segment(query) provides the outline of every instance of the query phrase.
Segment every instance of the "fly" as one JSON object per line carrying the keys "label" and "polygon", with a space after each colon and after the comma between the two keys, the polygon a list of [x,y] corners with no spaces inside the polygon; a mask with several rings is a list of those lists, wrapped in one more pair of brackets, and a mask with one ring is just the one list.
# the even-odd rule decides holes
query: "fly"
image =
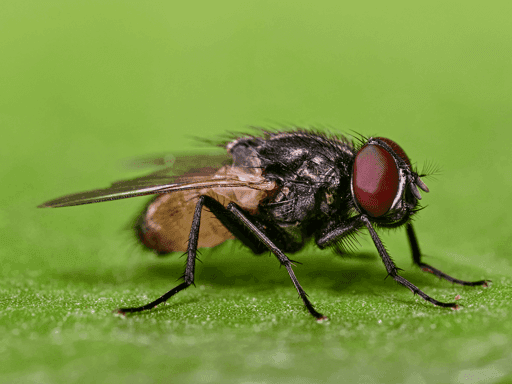
{"label": "fly", "polygon": [[231,238],[237,238],[257,254],[270,250],[286,270],[306,308],[318,321],[326,318],[314,308],[294,273],[292,261],[284,253],[299,251],[310,237],[321,248],[332,246],[341,253],[360,231],[367,228],[390,277],[433,305],[457,309],[458,304],[441,302],[429,296],[399,274],[399,270],[389,255],[375,229],[405,227],[414,263],[423,270],[453,283],[469,286],[487,286],[487,280],[470,282],[454,278],[423,262],[419,246],[411,219],[419,210],[420,191],[429,192],[428,188],[414,169],[402,148],[392,140],[381,137],[362,138],[357,144],[342,136],[327,135],[310,130],[297,130],[285,132],[264,132],[259,136],[246,135],[223,144],[226,155],[199,158],[199,168],[179,172],[187,164],[178,158],[175,165],[143,177],[113,183],[110,187],[66,196],[44,203],[38,207],[60,207],[87,204],[145,195],[157,195],[147,206],[137,221],[136,230],[142,244],[160,254],[181,251],[187,254],[184,281],[154,301],[139,307],[117,309],[120,314],[150,310],[193,284],[197,248],[212,247]]}

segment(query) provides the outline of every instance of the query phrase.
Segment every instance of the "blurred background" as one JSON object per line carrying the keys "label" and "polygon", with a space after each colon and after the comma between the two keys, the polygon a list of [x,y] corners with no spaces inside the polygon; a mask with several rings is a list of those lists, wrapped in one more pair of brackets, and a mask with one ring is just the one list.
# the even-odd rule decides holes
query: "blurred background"
{"label": "blurred background", "polygon": [[[250,126],[272,127],[289,126],[313,127],[338,132],[389,137],[400,144],[420,171],[425,163],[437,164],[442,173],[425,180],[431,192],[422,196],[427,207],[419,216],[415,226],[422,246],[432,264],[463,279],[489,278],[510,288],[511,265],[510,194],[512,187],[510,151],[512,114],[512,4],[502,1],[364,2],[228,1],[213,2],[121,1],[74,2],[52,0],[41,2],[3,1],[0,19],[0,80],[1,182],[0,203],[2,296],[8,301],[34,283],[35,292],[56,285],[66,297],[66,288],[74,283],[95,285],[95,280],[127,282],[126,288],[133,286],[138,266],[155,262],[136,246],[126,228],[144,203],[143,198],[73,208],[37,210],[38,203],[69,193],[108,186],[112,181],[142,174],[122,167],[123,160],[141,156],[196,149],[194,137],[215,138],[229,131],[245,131]],[[412,270],[405,234],[397,231],[382,236],[399,266]],[[17,321],[4,307],[3,329],[12,337],[3,352],[5,358],[30,337],[19,339],[11,334]],[[48,337],[53,321],[45,329],[29,326],[42,351],[53,342]],[[306,251],[299,256],[322,267],[321,252],[311,259]],[[375,257],[376,279],[384,278],[386,273]],[[367,237],[360,249],[377,254]],[[456,371],[449,380],[462,380]],[[164,293],[163,277],[158,287]],[[413,300],[406,291],[403,300]]]}

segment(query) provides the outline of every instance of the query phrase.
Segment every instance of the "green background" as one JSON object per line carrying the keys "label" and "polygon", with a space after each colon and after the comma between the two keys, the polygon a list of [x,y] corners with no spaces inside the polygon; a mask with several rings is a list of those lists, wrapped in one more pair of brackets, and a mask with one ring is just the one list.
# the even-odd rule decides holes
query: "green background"
{"label": "green background", "polygon": [[[511,189],[512,91],[512,7],[509,2],[432,1],[428,2],[275,2],[53,1],[2,1],[0,16],[0,127],[1,133],[0,200],[0,382],[124,382],[323,383],[440,382],[471,383],[512,381]],[[61,209],[35,209],[36,205],[64,194],[107,186],[111,181],[141,174],[122,167],[122,160],[150,154],[194,149],[193,136],[214,138],[228,131],[242,131],[251,125],[277,127],[289,124],[388,137],[398,142],[419,168],[431,161],[443,170],[438,177],[425,179],[431,192],[423,195],[426,207],[415,223],[426,261],[456,277],[473,280],[488,278],[494,282],[488,289],[453,286],[413,267],[403,229],[381,235],[405,277],[439,300],[451,301],[460,293],[462,311],[434,308],[388,278],[368,235],[361,237],[362,248],[346,259],[310,246],[292,257],[304,263],[294,270],[318,309],[332,320],[318,324],[305,312],[285,272],[271,256],[254,257],[234,241],[202,251],[195,287],[183,292],[165,306],[143,314],[123,317],[110,313],[116,306],[142,304],[170,289],[181,274],[184,260],[176,254],[162,260],[138,246],[127,226],[144,204],[145,198]]]}

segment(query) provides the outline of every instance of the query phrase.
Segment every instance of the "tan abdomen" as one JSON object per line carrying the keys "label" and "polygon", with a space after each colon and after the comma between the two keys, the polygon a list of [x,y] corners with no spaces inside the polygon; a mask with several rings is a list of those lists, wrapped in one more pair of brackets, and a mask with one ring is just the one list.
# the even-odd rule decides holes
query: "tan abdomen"
{"label": "tan abdomen", "polygon": [[[138,230],[140,239],[145,246],[162,254],[173,252],[186,252],[194,211],[201,192],[206,191],[190,190],[188,191],[179,191],[161,195],[156,198],[142,215]],[[234,237],[220,222],[215,216],[206,209],[202,209],[198,247],[212,247]]]}
{"label": "tan abdomen", "polygon": [[[257,214],[260,202],[276,191],[277,187],[275,183],[264,179],[261,175],[261,170],[257,168],[251,170],[250,174],[247,170],[230,166],[224,166],[218,170],[210,180],[212,184],[219,182],[217,186],[213,185],[209,188],[182,190],[160,195],[152,201],[142,215],[137,228],[141,240],[144,245],[162,254],[176,251],[185,252],[187,248],[194,212],[200,195],[207,195],[215,199],[225,207],[232,201],[250,214]],[[225,241],[234,237],[208,209],[202,209],[198,242],[198,248],[213,247]],[[253,183],[258,187],[240,186],[225,187],[220,184],[227,180],[243,181],[248,184]]]}

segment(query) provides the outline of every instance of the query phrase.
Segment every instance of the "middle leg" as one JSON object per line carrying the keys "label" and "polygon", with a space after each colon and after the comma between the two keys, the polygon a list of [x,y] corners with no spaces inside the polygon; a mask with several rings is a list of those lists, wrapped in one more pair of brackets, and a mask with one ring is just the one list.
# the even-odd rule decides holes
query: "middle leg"
{"label": "middle leg", "polygon": [[292,262],[272,241],[268,236],[264,233],[252,222],[248,219],[243,211],[234,203],[228,203],[227,209],[247,228],[255,235],[256,235],[259,239],[277,258],[281,264],[286,268],[291,279],[299,295],[303,301],[305,306],[311,315],[315,317],[318,320],[323,320],[327,318],[316,311],[314,307],[307,297],[307,295],[301,286],[292,269]]}

